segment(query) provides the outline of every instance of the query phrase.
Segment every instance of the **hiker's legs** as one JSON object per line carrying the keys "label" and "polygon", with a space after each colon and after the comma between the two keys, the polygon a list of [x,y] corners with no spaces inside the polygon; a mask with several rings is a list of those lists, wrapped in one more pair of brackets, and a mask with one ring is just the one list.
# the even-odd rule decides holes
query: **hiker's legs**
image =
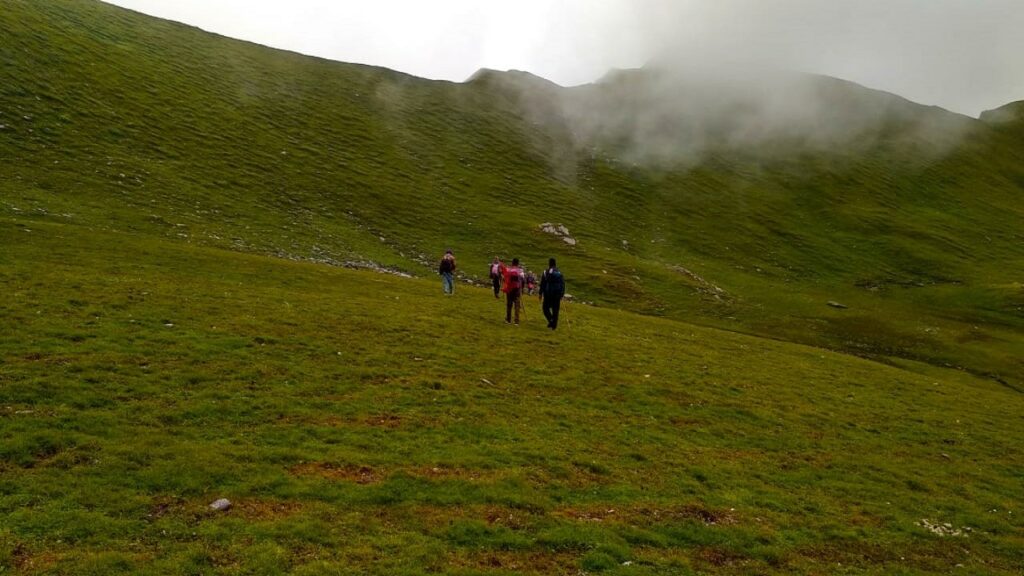
{"label": "hiker's legs", "polygon": [[556,329],[558,324],[559,312],[560,308],[561,298],[554,298],[550,305],[551,312],[552,316],[551,322],[551,328]]}
{"label": "hiker's legs", "polygon": [[550,327],[552,324],[552,303],[550,298],[544,297],[542,305],[542,310],[545,317],[547,321],[547,325]]}
{"label": "hiker's legs", "polygon": [[443,289],[445,294],[453,294],[454,290],[453,275],[449,272],[444,272],[442,276]]}
{"label": "hiker's legs", "polygon": [[506,323],[511,323],[512,319],[512,309],[514,305],[514,292],[510,291],[506,293]]}
{"label": "hiker's legs", "polygon": [[520,301],[521,293],[519,289],[514,292],[514,302],[515,320],[515,324],[519,324],[520,320]]}
{"label": "hiker's legs", "polygon": [[492,280],[493,289],[495,298],[500,298],[500,276],[495,276]]}

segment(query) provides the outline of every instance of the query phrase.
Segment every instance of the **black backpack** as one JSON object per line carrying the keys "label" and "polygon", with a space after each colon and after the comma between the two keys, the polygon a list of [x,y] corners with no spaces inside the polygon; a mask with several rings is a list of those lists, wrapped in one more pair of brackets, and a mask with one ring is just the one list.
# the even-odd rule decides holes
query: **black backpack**
{"label": "black backpack", "polygon": [[439,267],[439,271],[443,273],[449,273],[454,271],[455,265],[455,260],[453,256],[447,253],[442,259]]}
{"label": "black backpack", "polygon": [[557,269],[550,269],[545,275],[545,295],[556,296],[564,296],[565,289],[564,280],[561,272]]}

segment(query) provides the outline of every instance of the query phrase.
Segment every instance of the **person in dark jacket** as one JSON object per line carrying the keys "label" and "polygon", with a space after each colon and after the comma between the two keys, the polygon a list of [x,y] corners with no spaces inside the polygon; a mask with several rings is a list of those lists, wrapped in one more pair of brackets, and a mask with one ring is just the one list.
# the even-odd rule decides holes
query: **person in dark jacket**
{"label": "person in dark jacket", "polygon": [[491,278],[494,295],[496,299],[500,298],[501,283],[505,272],[505,264],[496,256],[491,264],[489,273]]}
{"label": "person in dark jacket", "polygon": [[440,262],[438,270],[442,280],[444,293],[450,295],[454,295],[454,275],[456,268],[456,262],[452,250],[448,249]]}
{"label": "person in dark jacket", "polygon": [[542,302],[542,307],[543,313],[548,322],[548,328],[554,330],[557,328],[561,300],[564,296],[565,292],[565,287],[564,280],[561,273],[557,268],[555,258],[550,258],[547,270],[542,274],[539,289],[539,297]]}

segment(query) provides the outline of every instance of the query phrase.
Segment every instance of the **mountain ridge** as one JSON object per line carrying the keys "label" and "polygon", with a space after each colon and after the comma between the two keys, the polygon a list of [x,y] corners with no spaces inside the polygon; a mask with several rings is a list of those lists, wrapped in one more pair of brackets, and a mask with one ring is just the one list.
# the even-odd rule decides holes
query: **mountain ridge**
{"label": "mountain ridge", "polygon": [[[289,53],[313,59],[355,66],[363,66],[388,71],[426,81],[460,84],[470,82],[481,73],[523,73],[563,88],[589,85],[599,83],[609,76],[625,70],[640,70],[646,68],[655,68],[659,65],[653,61],[643,66],[636,68],[611,68],[602,75],[593,80],[567,86],[526,70],[509,69],[503,70],[487,67],[481,67],[461,81],[429,78],[379,65],[364,63],[349,62],[335,58],[306,53],[292,49],[275,47],[255,41],[231,36],[173,19],[150,15],[140,11],[111,4],[120,9],[143,16],[176,24],[181,26],[229,40],[247,43],[271,50]],[[955,114],[975,119],[981,119],[966,114],[949,110],[938,105],[923,104],[906,98],[898,94],[883,89],[871,88],[861,83],[822,73],[800,72],[796,73],[835,79],[852,84],[862,88],[890,94],[922,106],[937,108]]]}

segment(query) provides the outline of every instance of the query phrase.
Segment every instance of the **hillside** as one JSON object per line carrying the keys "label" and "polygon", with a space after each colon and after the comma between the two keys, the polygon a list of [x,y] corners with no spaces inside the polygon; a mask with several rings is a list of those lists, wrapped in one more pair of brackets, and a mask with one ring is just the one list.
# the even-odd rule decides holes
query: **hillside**
{"label": "hillside", "polygon": [[981,114],[981,120],[991,125],[1006,125],[1019,124],[1024,122],[1024,100],[1010,103],[995,109],[986,111]]}
{"label": "hillside", "polygon": [[[7,1],[0,20],[5,31],[0,78],[1,209],[11,218],[55,220],[283,257],[338,264],[383,266],[428,276],[439,250],[455,247],[468,275],[480,277],[493,254],[517,255],[536,267],[552,254],[564,257],[574,294],[585,301],[882,358],[897,356],[957,367],[1022,387],[1021,227],[1024,172],[1019,141],[986,124],[830,78],[777,78],[757,97],[728,98],[696,127],[674,107],[648,106],[672,100],[673,90],[690,90],[681,103],[715,101],[716,91],[649,71],[619,72],[594,85],[565,90],[534,77],[523,92],[523,74],[485,73],[465,84],[427,81],[382,69],[331,62],[267,49],[97,3]],[[574,248],[538,230],[540,222],[563,223],[579,242]],[[743,118],[785,120],[750,135]],[[680,147],[679,134],[701,135],[699,153]],[[842,313],[824,305],[830,299],[850,306]]]}
{"label": "hillside", "polygon": [[[428,81],[380,68],[327,61],[232,40],[89,0],[0,0],[0,355],[0,572],[32,574],[870,574],[1021,573],[1024,388],[1024,139],[1015,102],[975,120],[831,77],[747,71],[692,75],[656,67],[612,72],[594,84],[565,88],[524,72],[481,71],[464,83]],[[573,297],[557,334],[543,329],[533,302],[521,327],[505,327],[499,305],[479,283],[493,254],[522,257],[530,268],[558,256]],[[456,249],[465,281],[453,298],[442,297],[433,267],[446,246]],[[575,245],[539,229],[546,221],[567,226]],[[224,496],[234,504],[217,514],[206,505]]]}

